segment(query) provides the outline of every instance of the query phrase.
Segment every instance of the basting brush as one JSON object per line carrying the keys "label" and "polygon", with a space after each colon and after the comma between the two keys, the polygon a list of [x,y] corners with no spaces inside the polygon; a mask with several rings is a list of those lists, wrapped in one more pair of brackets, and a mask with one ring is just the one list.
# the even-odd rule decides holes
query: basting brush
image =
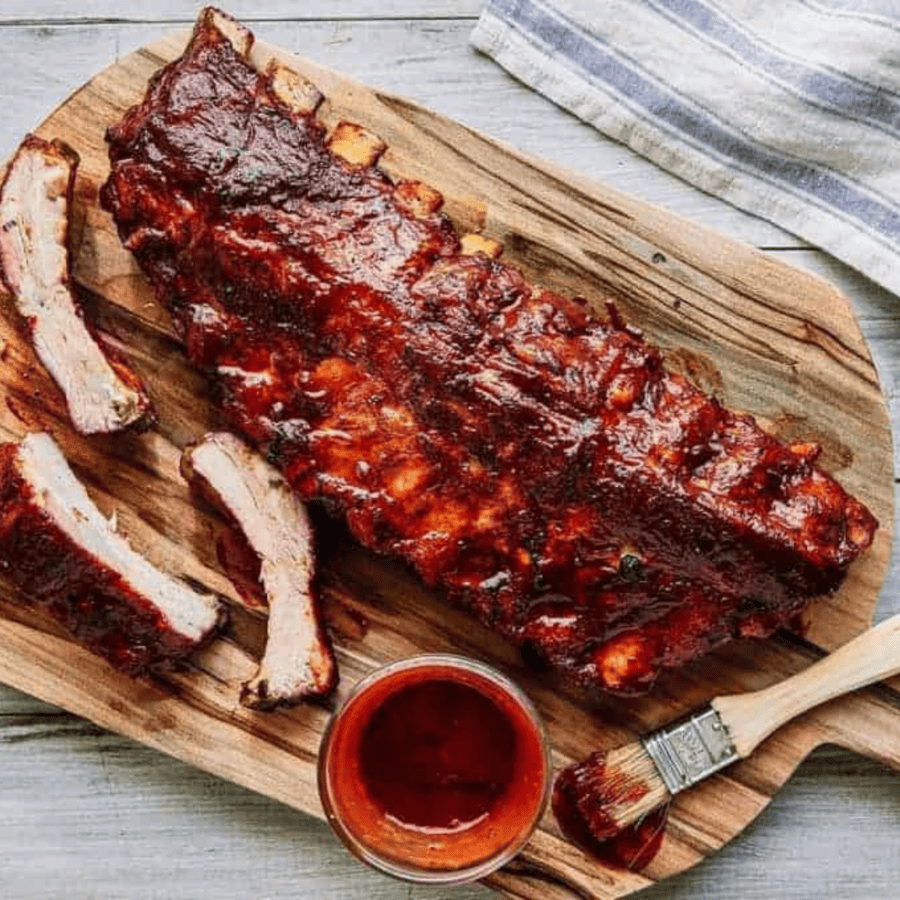
{"label": "basting brush", "polygon": [[760,691],[714,698],[708,707],[681,722],[658,731],[638,741],[606,753],[596,752],[583,762],[570,767],[560,777],[568,787],[582,821],[596,841],[609,840],[656,809],[668,803],[671,797],[732,763],[748,756],[763,740],[792,719],[818,705],[843,694],[900,673],[900,615],[896,615],[875,626],[802,672]]}

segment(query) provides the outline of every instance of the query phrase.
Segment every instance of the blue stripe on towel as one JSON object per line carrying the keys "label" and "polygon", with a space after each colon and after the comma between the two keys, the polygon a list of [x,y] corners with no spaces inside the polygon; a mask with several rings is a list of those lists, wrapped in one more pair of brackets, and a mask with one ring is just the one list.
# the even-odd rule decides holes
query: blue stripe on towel
{"label": "blue stripe on towel", "polygon": [[900,11],[895,0],[799,0],[809,8],[821,12],[831,12],[845,15],[863,20],[885,24],[900,24]]}
{"label": "blue stripe on towel", "polygon": [[781,155],[726,128],[695,104],[688,105],[672,90],[658,85],[632,61],[627,62],[613,52],[602,38],[587,35],[574,24],[562,21],[532,0],[492,0],[491,8],[530,40],[539,39],[554,53],[592,78],[608,85],[624,103],[639,109],[658,126],[664,125],[679,138],[705,152],[713,151],[736,167],[751,171],[755,176],[777,184],[785,192],[799,192],[839,217],[850,219],[874,236],[894,242],[900,236],[900,212],[889,200],[864,192],[849,180],[826,168],[812,165],[786,155]]}
{"label": "blue stripe on towel", "polygon": [[703,0],[653,0],[648,4],[680,26],[690,26],[695,32],[728,49],[745,64],[754,68],[763,76],[772,76],[781,85],[807,100],[811,99],[849,118],[883,126],[896,134],[900,129],[900,102],[888,93],[869,84],[829,70],[824,67],[813,67],[780,52]]}

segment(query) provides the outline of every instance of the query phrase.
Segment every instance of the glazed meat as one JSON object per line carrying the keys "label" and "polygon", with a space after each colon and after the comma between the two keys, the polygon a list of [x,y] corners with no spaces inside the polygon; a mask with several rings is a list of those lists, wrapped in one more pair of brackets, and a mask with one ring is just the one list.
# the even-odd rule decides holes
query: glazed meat
{"label": "glazed meat", "polygon": [[66,627],[78,641],[125,673],[136,676],[171,666],[209,639],[220,620],[220,604],[157,569],[135,551],[98,510],[70,468],[57,445],[47,433],[33,433],[19,443],[0,444],[0,572],[20,588],[23,595]]}
{"label": "glazed meat", "polygon": [[746,416],[732,413],[663,366],[662,356],[612,310],[607,322],[592,317],[584,303],[530,287],[520,272],[498,260],[498,245],[477,236],[460,237],[440,211],[441,196],[423,184],[391,181],[375,164],[384,144],[348,122],[328,134],[316,116],[317,91],[280,66],[260,73],[247,61],[251,35],[216,10],[204,11],[184,56],[154,76],[144,101],[107,133],[112,170],[101,199],[178,327],[193,362],[210,374],[228,422],[266,452],[303,499],[321,501],[345,518],[354,536],[367,547],[411,564],[422,580],[539,659],[578,682],[618,693],[647,689],[661,668],[681,664],[738,635],[766,635],[796,614],[811,597],[835,590],[850,563],[870,544],[877,524],[869,512],[815,465],[817,447],[779,444]]}
{"label": "glazed meat", "polygon": [[182,471],[186,479],[225,513],[239,528],[259,560],[259,578],[268,602],[268,630],[265,651],[256,674],[242,687],[241,702],[248,707],[267,710],[325,696],[337,685],[337,667],[322,621],[314,581],[314,538],[306,508],[280,474],[261,455],[231,433],[221,432],[208,435],[200,442],[187,448],[182,457]]}
{"label": "glazed meat", "polygon": [[69,225],[78,160],[77,152],[60,140],[48,141],[30,134],[18,148],[0,188],[0,280],[13,296],[36,353],[62,391],[75,429],[84,434],[107,433],[146,423],[152,418],[151,404],[138,377],[123,362],[110,358],[94,337],[84,319],[82,309],[71,289],[69,242]]}

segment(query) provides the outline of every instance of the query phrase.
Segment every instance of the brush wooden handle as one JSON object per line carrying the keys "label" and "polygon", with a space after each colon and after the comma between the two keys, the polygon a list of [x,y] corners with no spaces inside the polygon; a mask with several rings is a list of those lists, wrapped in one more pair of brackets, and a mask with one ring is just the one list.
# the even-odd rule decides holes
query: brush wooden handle
{"label": "brush wooden handle", "polygon": [[807,669],[766,689],[747,694],[723,696],[713,699],[712,705],[729,729],[736,749],[742,758],[752,752],[760,742],[781,726],[797,716],[826,701],[874,682],[900,673],[900,615],[895,615],[857,637]]}

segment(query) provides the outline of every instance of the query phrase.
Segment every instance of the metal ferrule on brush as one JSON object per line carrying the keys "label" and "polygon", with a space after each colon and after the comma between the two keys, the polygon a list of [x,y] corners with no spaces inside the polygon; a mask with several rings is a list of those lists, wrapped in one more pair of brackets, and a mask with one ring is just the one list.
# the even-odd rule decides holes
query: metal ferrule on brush
{"label": "metal ferrule on brush", "polygon": [[671,794],[680,792],[740,758],[733,744],[727,727],[714,709],[708,708],[681,723],[661,730],[643,739],[644,748],[655,764],[663,781]]}

